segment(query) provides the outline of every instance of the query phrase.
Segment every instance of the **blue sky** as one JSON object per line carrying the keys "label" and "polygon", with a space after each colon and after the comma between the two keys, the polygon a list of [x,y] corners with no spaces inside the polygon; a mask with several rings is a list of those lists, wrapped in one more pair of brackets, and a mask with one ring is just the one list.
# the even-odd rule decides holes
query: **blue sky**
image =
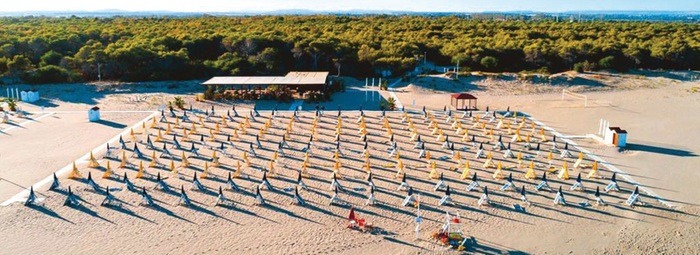
{"label": "blue sky", "polygon": [[128,11],[145,11],[162,10],[167,11],[204,12],[267,11],[289,9],[302,9],[322,11],[351,10],[387,10],[433,12],[478,12],[527,10],[545,12],[554,12],[584,10],[634,10],[657,11],[700,11],[700,0],[572,0],[533,0],[527,1],[517,0],[381,0],[235,0],[127,0],[7,0],[2,3],[0,12],[29,11],[59,11],[72,10],[89,11],[111,9],[116,9]]}

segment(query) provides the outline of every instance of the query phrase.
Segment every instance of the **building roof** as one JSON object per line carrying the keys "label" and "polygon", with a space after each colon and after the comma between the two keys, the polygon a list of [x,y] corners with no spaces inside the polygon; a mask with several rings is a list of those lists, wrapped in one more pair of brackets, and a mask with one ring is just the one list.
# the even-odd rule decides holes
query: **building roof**
{"label": "building roof", "polygon": [[470,94],[466,93],[456,93],[451,95],[452,98],[461,99],[477,99],[476,97]]}
{"label": "building roof", "polygon": [[204,82],[203,85],[324,85],[330,72],[290,72],[285,76],[216,76]]}
{"label": "building roof", "polygon": [[609,129],[619,134],[622,133],[627,133],[627,131],[622,129],[619,127],[609,127]]}

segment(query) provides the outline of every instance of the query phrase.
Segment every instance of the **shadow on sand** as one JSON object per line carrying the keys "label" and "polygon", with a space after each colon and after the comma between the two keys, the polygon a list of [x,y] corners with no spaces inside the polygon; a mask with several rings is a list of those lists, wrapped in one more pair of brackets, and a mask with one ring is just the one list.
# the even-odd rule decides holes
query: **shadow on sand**
{"label": "shadow on sand", "polygon": [[684,157],[697,157],[698,155],[691,151],[679,149],[676,149],[651,145],[632,143],[627,143],[626,150],[636,151],[640,151],[661,154]]}
{"label": "shadow on sand", "polygon": [[126,125],[118,123],[112,121],[104,120],[99,120],[92,123],[95,123],[100,124],[114,128],[122,129],[127,127],[126,126]]}

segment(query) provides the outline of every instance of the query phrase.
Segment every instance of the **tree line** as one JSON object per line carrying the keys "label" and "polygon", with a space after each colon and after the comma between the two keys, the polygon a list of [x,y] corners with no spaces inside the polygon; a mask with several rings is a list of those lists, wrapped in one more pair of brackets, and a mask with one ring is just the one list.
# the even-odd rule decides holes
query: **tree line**
{"label": "tree line", "polygon": [[578,71],[608,69],[623,71],[633,68],[664,69],[700,69],[700,25],[688,23],[665,23],[597,21],[583,22],[474,20],[456,16],[380,16],[284,16],[157,18],[86,18],[8,17],[0,18],[0,74],[7,80],[38,84],[45,83],[95,81],[99,74],[103,80],[137,81],[203,79],[216,75],[280,75],[292,70],[326,70],[352,76],[372,76],[387,70],[396,76],[415,69],[424,59],[442,66],[459,64],[462,70],[480,70],[498,72],[532,72],[551,73],[572,70]]}

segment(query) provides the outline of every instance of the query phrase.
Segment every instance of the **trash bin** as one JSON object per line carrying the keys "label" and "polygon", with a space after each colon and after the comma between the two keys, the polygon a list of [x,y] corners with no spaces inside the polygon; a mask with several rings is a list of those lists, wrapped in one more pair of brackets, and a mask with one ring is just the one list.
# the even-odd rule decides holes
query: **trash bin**
{"label": "trash bin", "polygon": [[24,102],[28,102],[29,101],[28,92],[30,91],[24,90],[20,92],[20,100]]}
{"label": "trash bin", "polygon": [[38,90],[33,89],[28,91],[28,102],[32,103],[40,100],[40,95],[38,91]]}
{"label": "trash bin", "polygon": [[96,106],[95,106],[88,111],[88,118],[90,122],[95,122],[100,120],[100,108]]}

